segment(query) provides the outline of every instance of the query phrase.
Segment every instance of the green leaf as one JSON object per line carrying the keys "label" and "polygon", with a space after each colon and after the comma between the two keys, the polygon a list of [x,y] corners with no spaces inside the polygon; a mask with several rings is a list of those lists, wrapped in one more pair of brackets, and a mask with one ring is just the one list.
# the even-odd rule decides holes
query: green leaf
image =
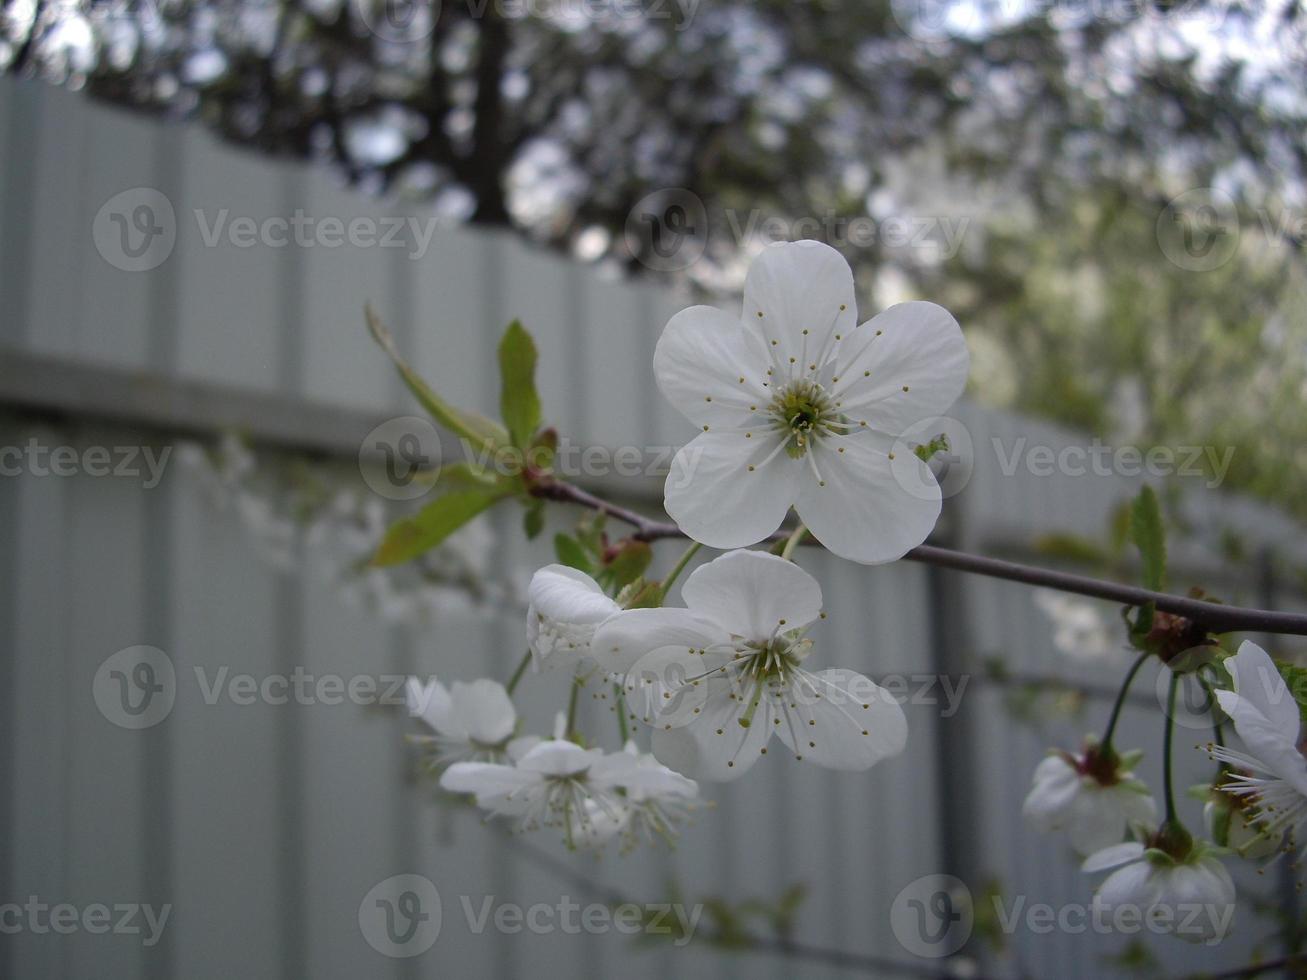
{"label": "green leaf", "polygon": [[1142,576],[1145,588],[1155,591],[1163,591],[1165,582],[1166,550],[1164,528],[1159,504],[1155,493],[1151,487],[1145,486],[1133,503],[1131,511],[1130,529],[1131,539],[1139,551],[1143,563]]}
{"label": "green leaf", "polygon": [[536,500],[527,506],[524,515],[524,533],[529,540],[535,539],[542,532],[544,525],[544,501]]}
{"label": "green leaf", "polygon": [[477,489],[450,491],[425,505],[416,515],[400,520],[391,526],[371,562],[372,566],[387,566],[405,562],[440,544],[455,531],[509,493],[503,489]]}
{"label": "green leaf", "polygon": [[603,576],[614,590],[620,590],[641,576],[651,563],[653,555],[652,549],[647,542],[628,539],[621,547],[617,554],[604,568]]}
{"label": "green leaf", "polygon": [[560,563],[590,574],[594,569],[593,563],[580,543],[574,538],[564,533],[560,533],[555,536],[554,541],[556,555]]}
{"label": "green leaf", "polygon": [[541,422],[541,404],[535,385],[535,372],[537,360],[537,350],[531,335],[524,329],[519,321],[515,320],[507,328],[497,350],[501,376],[501,416],[508,430],[514,446],[526,450],[531,444],[531,440]]}
{"label": "green leaf", "polygon": [[1307,668],[1289,663],[1276,661],[1276,666],[1285,682],[1286,686],[1298,705],[1303,724],[1307,726]]}
{"label": "green leaf", "polygon": [[509,444],[509,433],[501,426],[480,414],[455,408],[438,396],[416,372],[403,360],[394,343],[393,337],[369,305],[365,307],[365,315],[371,335],[395,365],[406,385],[426,411],[439,423],[454,433],[470,441],[477,449],[493,451]]}
{"label": "green leaf", "polygon": [[483,469],[470,462],[461,461],[442,465],[434,482],[436,486],[444,488],[479,488],[483,489],[500,488],[504,486],[505,480],[499,475]]}

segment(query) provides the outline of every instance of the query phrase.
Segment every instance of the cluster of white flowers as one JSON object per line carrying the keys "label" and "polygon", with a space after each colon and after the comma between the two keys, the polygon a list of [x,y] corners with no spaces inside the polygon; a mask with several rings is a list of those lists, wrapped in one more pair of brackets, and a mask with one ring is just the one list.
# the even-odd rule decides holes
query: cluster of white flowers
{"label": "cluster of white flowers", "polygon": [[415,677],[409,679],[406,691],[409,713],[423,722],[430,733],[412,736],[413,741],[429,749],[428,769],[440,773],[440,785],[451,792],[473,794],[478,805],[490,813],[517,818],[519,830],[560,827],[569,846],[600,847],[620,834],[630,846],[644,839],[675,837],[677,824],[698,798],[698,784],[662,765],[628,741],[621,751],[611,753],[585,748],[565,738],[566,718],[560,714],[552,738],[518,734],[518,716],[506,688],[489,678],[444,687],[435,677],[425,682]]}
{"label": "cluster of white flowers", "polygon": [[1217,689],[1214,695],[1245,747],[1242,751],[1216,742],[1206,746],[1212,758],[1223,765],[1213,784],[1197,788],[1205,801],[1204,819],[1211,840],[1193,840],[1182,827],[1155,824],[1156,806],[1145,785],[1131,772],[1140,754],[1119,755],[1090,741],[1079,755],[1055,751],[1038,766],[1024,808],[1025,817],[1040,831],[1065,831],[1073,848],[1083,855],[1086,873],[1116,869],[1099,887],[1096,900],[1107,909],[1130,906],[1158,928],[1193,942],[1218,942],[1223,938],[1235,905],[1235,886],[1221,859],[1231,854],[1252,860],[1264,859],[1282,847],[1293,850],[1295,834],[1307,823],[1307,760],[1300,750],[1300,708],[1275,664],[1262,648],[1247,640],[1225,663],[1233,689]]}
{"label": "cluster of white flowers", "polygon": [[[571,845],[599,845],[616,835],[663,837],[699,792],[696,780],[735,779],[768,753],[773,737],[795,758],[838,770],[864,770],[902,751],[908,734],[905,714],[888,692],[855,670],[806,668],[815,643],[807,633],[825,614],[817,581],[788,557],[751,550],[731,550],[691,572],[680,590],[686,607],[625,608],[626,593],[610,596],[590,574],[557,563],[537,570],[528,587],[527,644],[536,671],[560,668],[615,683],[622,720],[648,724],[652,754],[642,754],[631,740],[615,753],[588,746],[564,717],[550,740],[521,738],[508,692],[487,680],[451,689],[413,682],[410,700],[434,733],[423,736],[445,789],[469,794],[489,813],[513,817],[520,828],[557,827]],[[860,325],[856,319],[852,271],[837,251],[814,241],[772,245],[754,262],[747,277],[742,319],[703,306],[687,309],[670,320],[655,351],[654,370],[661,390],[702,432],[677,455],[665,488],[666,509],[689,539],[715,548],[743,549],[769,539],[793,507],[802,523],[829,551],[864,564],[895,560],[927,538],[939,515],[942,497],[933,475],[903,432],[947,409],[965,386],[969,357],[959,326],[944,309],[929,303],[903,303]]]}

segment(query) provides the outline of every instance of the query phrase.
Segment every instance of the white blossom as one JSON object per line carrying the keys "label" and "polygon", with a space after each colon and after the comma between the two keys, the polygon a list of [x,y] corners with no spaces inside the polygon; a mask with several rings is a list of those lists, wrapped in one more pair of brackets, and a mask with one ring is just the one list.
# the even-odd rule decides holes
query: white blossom
{"label": "white blossom", "polygon": [[754,260],[746,277],[742,320],[706,305],[685,309],[670,319],[655,350],[654,371],[663,394],[702,432],[676,455],[665,488],[665,509],[691,538],[716,548],[738,548],[760,542],[778,528],[792,505],[816,538],[832,552],[860,563],[894,561],[927,537],[941,512],[941,494],[930,469],[897,438],[915,423],[945,412],[965,387],[970,357],[957,322],[945,309],[927,302],[898,303],[862,325],[857,323],[852,272],[838,252],[819,242],[771,244]]}
{"label": "white blossom", "polygon": [[1307,761],[1299,750],[1301,720],[1299,706],[1270,657],[1259,645],[1245,640],[1236,654],[1224,662],[1233,680],[1233,690],[1215,691],[1221,708],[1229,716],[1246,751],[1215,745],[1209,746],[1210,754],[1217,760],[1235,767],[1220,787],[1224,792],[1249,800],[1253,816],[1268,834],[1278,836],[1287,829],[1294,836],[1307,822]]}
{"label": "white blossom", "polygon": [[654,728],[652,743],[655,756],[671,768],[699,779],[720,780],[736,778],[765,754],[774,735],[798,757],[833,769],[864,770],[904,749],[907,733],[905,715],[890,695],[863,675],[850,670],[809,671],[802,666],[814,644],[804,633],[821,615],[821,589],[812,577],[788,560],[759,552],[734,550],[693,571],[681,590],[688,608],[631,609],[607,621],[595,635],[594,651],[616,665],[630,665],[623,683],[629,709]]}
{"label": "white blossom", "polygon": [[583,660],[590,659],[591,641],[597,627],[622,609],[590,576],[576,569],[560,564],[552,564],[540,569],[533,576],[528,589],[527,640],[535,668],[574,667]]}
{"label": "white blossom", "polygon": [[1205,842],[1197,841],[1181,861],[1138,842],[1119,843],[1091,855],[1083,864],[1083,870],[1090,873],[1117,868],[1097,889],[1096,902],[1110,914],[1120,915],[1124,912],[1137,915],[1158,931],[1170,933],[1189,942],[1213,944],[1223,939],[1228,930],[1235,906],[1235,886],[1229,873]]}
{"label": "white blossom", "polygon": [[410,715],[421,719],[432,734],[413,736],[413,741],[433,748],[433,764],[438,765],[461,760],[493,761],[509,757],[510,753],[524,750],[531,742],[513,738],[517,725],[516,711],[505,688],[494,680],[479,679],[470,683],[456,682],[448,689],[435,678],[425,682],[416,677],[409,677],[406,683],[406,701]]}
{"label": "white blossom", "polygon": [[1065,831],[1073,848],[1083,856],[1123,841],[1129,826],[1155,820],[1156,805],[1143,782],[1130,771],[1131,759],[1104,764],[1096,746],[1090,745],[1078,756],[1056,751],[1043,759],[1036,768],[1031,789],[1024,802],[1023,815],[1032,826],[1043,832]]}

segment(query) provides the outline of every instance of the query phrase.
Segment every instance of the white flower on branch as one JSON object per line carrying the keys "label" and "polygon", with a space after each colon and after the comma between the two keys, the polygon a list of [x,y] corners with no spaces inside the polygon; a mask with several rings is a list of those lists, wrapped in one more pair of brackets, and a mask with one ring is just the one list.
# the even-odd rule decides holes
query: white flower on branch
{"label": "white flower on branch", "polygon": [[516,818],[519,830],[534,830],[543,827],[561,828],[568,846],[598,847],[629,828],[636,810],[643,810],[642,819],[647,819],[651,806],[661,801],[688,800],[697,795],[697,784],[665,767],[644,761],[637,753],[625,751],[608,754],[599,749],[585,749],[569,741],[557,738],[540,742],[510,764],[463,762],[452,765],[442,776],[440,785],[449,791],[473,794],[478,805],[494,814]]}
{"label": "white flower on branch", "polygon": [[1092,742],[1078,755],[1058,751],[1043,759],[1035,769],[1032,788],[1023,804],[1023,815],[1032,826],[1043,832],[1066,831],[1072,847],[1084,856],[1121,842],[1131,824],[1152,822],[1156,815],[1156,805],[1145,784],[1131,771],[1139,756],[1128,754],[1123,760],[1113,754],[1107,758]]}
{"label": "white flower on branch", "polygon": [[1083,870],[1091,873],[1117,868],[1098,888],[1095,902],[1111,914],[1129,913],[1149,922],[1151,927],[1194,943],[1215,943],[1224,938],[1234,912],[1236,893],[1232,877],[1206,842],[1197,841],[1181,861],[1138,842],[1119,843],[1096,852],[1083,863]]}
{"label": "white flower on branch", "polygon": [[773,734],[799,758],[839,770],[864,770],[904,749],[907,733],[905,714],[889,693],[863,675],[847,670],[808,671],[802,666],[813,646],[804,633],[821,615],[821,591],[815,579],[787,559],[752,551],[733,551],[693,571],[681,589],[688,608],[635,609],[620,613],[601,626],[594,639],[595,653],[628,670],[623,684],[629,709],[653,727],[654,756],[674,769],[700,779],[723,780],[738,777],[766,753]]}
{"label": "white flower on branch", "polygon": [[432,748],[432,765],[437,766],[461,760],[496,761],[522,753],[539,739],[513,739],[517,724],[517,715],[506,689],[496,681],[480,678],[470,683],[454,682],[449,690],[435,678],[425,683],[418,677],[409,677],[406,684],[406,701],[410,715],[421,719],[433,734],[411,736],[413,742]]}
{"label": "white flower on branch", "polygon": [[1242,770],[1229,773],[1220,788],[1224,792],[1250,801],[1253,817],[1268,835],[1280,836],[1287,829],[1292,837],[1307,823],[1307,761],[1299,750],[1301,720],[1299,706],[1273,661],[1261,647],[1248,640],[1224,663],[1233,680],[1234,689],[1215,691],[1221,708],[1230,716],[1246,752],[1219,745],[1208,746],[1213,758]]}
{"label": "white flower on branch", "polygon": [[527,639],[536,669],[563,667],[572,668],[585,659],[590,659],[591,641],[599,625],[620,611],[621,607],[588,574],[562,564],[552,564],[539,569],[533,576],[528,589]]}
{"label": "white flower on branch", "polygon": [[970,358],[958,324],[945,309],[927,302],[898,303],[862,325],[857,323],[852,272],[838,252],[822,243],[806,241],[768,246],[753,263],[746,278],[742,321],[708,305],[685,309],[669,321],[655,349],[654,370],[663,394],[703,431],[677,454],[665,486],[665,508],[686,534],[716,548],[737,548],[760,542],[778,528],[792,505],[817,539],[833,553],[861,563],[895,560],[927,538],[940,513],[942,495],[927,465],[896,439],[915,423],[946,411],[965,387]]}

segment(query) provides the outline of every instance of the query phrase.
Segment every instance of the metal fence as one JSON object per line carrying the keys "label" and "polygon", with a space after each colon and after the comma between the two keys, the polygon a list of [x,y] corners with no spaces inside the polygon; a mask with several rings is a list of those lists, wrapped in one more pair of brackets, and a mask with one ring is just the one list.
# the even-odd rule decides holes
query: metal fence
{"label": "metal fence", "polygon": [[[413,774],[402,714],[346,705],[209,704],[194,670],[254,675],[432,672],[452,678],[508,674],[523,644],[518,617],[451,617],[430,631],[353,613],[318,579],[259,560],[234,515],[209,507],[194,475],[172,464],[155,487],[139,479],[26,472],[0,479],[0,620],[3,624],[0,902],[171,904],[171,919],[153,946],[137,935],[24,931],[0,939],[0,974],[17,977],[657,976],[846,976],[846,967],[759,953],[637,944],[627,935],[477,931],[465,913],[492,902],[606,901],[615,890],[637,902],[664,902],[672,879],[690,902],[709,895],[773,897],[794,881],[809,885],[795,937],[803,943],[904,963],[874,972],[886,977],[944,970],[944,961],[916,958],[894,938],[890,910],[901,889],[924,874],[955,873],[977,889],[996,878],[1008,905],[1087,903],[1091,887],[1059,840],[1031,836],[1018,814],[1033,767],[1046,748],[1101,726],[1114,681],[1058,656],[1029,589],[906,563],[866,569],[815,556],[805,562],[823,582],[831,618],[817,638],[822,663],[931,682],[936,703],[910,703],[907,752],[859,777],[769,760],[737,784],[707,787],[715,806],[686,831],[678,848],[596,860],[567,854],[543,839],[508,844],[469,813],[438,810]],[[350,195],[319,170],[240,155],[199,130],[135,118],[34,83],[0,82],[0,399],[6,406],[3,446],[87,447],[159,447],[237,427],[266,445],[350,457],[375,421],[414,410],[360,324],[363,301],[373,301],[414,363],[451,401],[493,412],[497,395],[493,350],[505,322],[521,317],[541,348],[540,386],[549,420],[579,444],[652,448],[685,442],[689,428],[657,395],[649,365],[660,327],[685,299],[654,285],[614,282],[499,233],[428,227],[422,207]],[[1014,551],[1054,531],[1101,536],[1112,512],[1141,482],[1118,475],[1042,475],[1027,450],[1087,446],[1087,437],[963,403],[955,413],[975,445],[972,479],[948,502],[937,540],[980,551]],[[1179,478],[1181,510],[1202,534],[1174,549],[1183,573],[1232,599],[1294,609],[1302,599],[1275,579],[1223,561],[1211,543],[1233,530],[1272,568],[1307,564],[1307,535],[1285,518]],[[422,957],[387,960],[363,940],[357,909],[373,884],[399,872],[428,876],[443,896],[443,931]],[[111,653],[144,643],[165,650],[177,668],[177,702],[165,722],[137,732],[110,725],[92,699],[92,679]],[[1042,934],[1020,924],[997,953],[976,938],[968,949],[995,976],[1103,977],[1122,936]],[[1005,686],[985,680],[982,661],[996,654],[1018,675],[1053,675],[1091,687],[1089,714],[1037,730],[1011,720]],[[1234,936],[1214,952],[1156,936],[1147,942],[1168,972],[1240,964],[1255,950],[1275,950],[1274,928],[1243,904]],[[297,214],[321,223],[388,220],[402,244],[276,244]],[[1119,741],[1148,748],[1142,775],[1158,787],[1160,715],[1146,677]],[[546,546],[521,541],[515,514],[494,514],[497,574],[513,577],[549,559]],[[523,709],[533,729],[546,729],[566,679],[527,682]],[[1181,783],[1200,781],[1208,764],[1181,739]],[[656,505],[659,481],[641,478],[618,486],[630,499]],[[159,208],[137,213],[143,187],[163,196],[172,212],[171,243]],[[1243,874],[1242,886],[1278,901],[1277,882]],[[969,685],[949,714],[938,676]]]}

